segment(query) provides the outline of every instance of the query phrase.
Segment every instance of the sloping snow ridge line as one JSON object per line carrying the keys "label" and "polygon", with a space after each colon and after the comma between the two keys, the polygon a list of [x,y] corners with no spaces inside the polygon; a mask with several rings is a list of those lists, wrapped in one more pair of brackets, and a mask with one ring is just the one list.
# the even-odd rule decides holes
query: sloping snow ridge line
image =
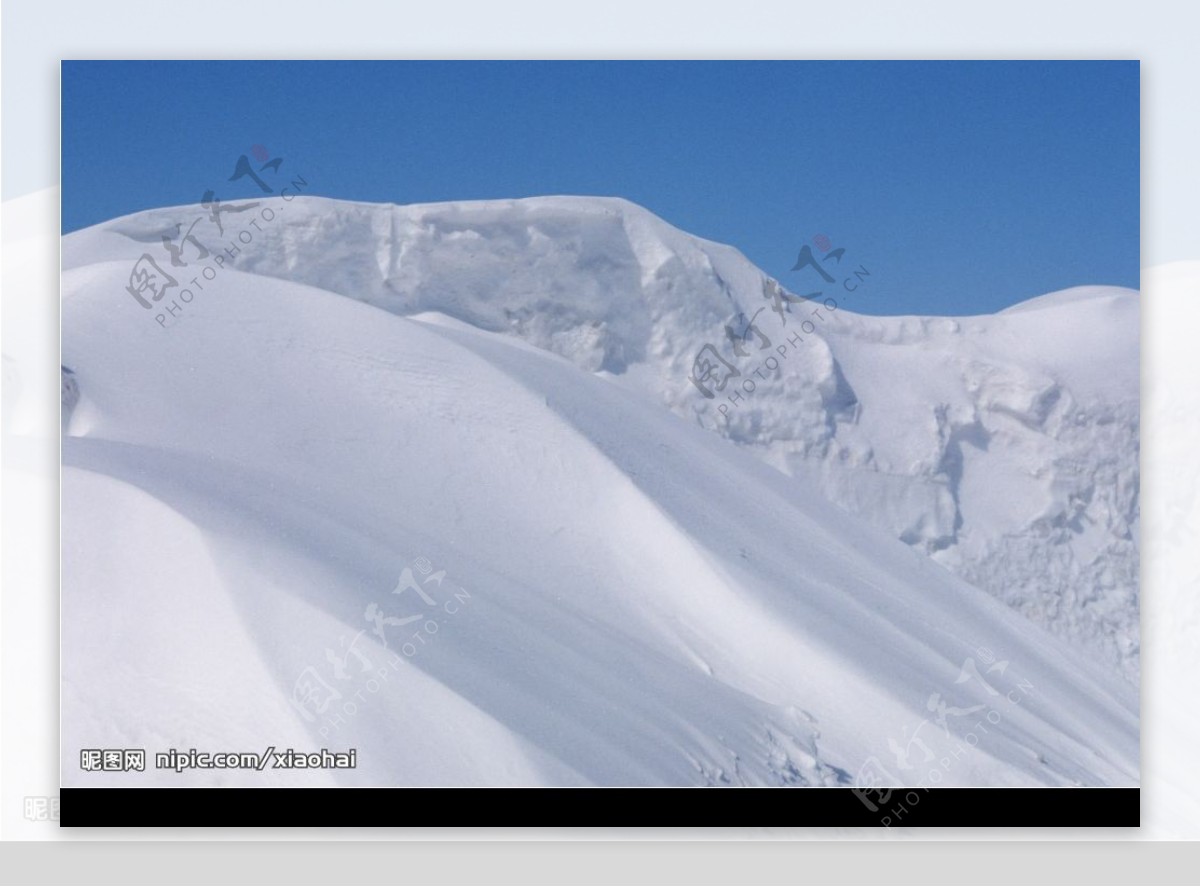
{"label": "sloping snow ridge line", "polygon": [[[732,248],[696,239],[622,199],[554,198],[396,207],[301,197],[260,201],[256,228],[228,215],[223,239],[188,245],[176,267],[159,245],[195,208],[143,211],[63,237],[63,703],[64,785],[118,783],[120,774],[82,773],[76,748],[133,747],[223,750],[357,748],[356,770],[148,770],[143,781],[174,785],[840,785],[871,777],[905,785],[1137,785],[1137,293],[1104,287],[1053,294],[992,317],[862,317],[839,305],[802,327],[815,302],[797,301]],[[176,284],[147,310],[126,290],[144,253]],[[695,358],[708,343],[741,373],[707,399]],[[876,272],[847,254],[837,274]]]}

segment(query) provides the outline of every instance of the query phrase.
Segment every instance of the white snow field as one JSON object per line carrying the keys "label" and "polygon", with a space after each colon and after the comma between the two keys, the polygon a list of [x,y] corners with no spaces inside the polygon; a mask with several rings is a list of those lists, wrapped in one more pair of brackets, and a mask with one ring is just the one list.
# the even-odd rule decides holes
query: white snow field
{"label": "white snow field", "polygon": [[[1094,287],[1050,295],[989,318],[866,318],[840,306],[801,330],[814,301],[772,310],[779,287],[732,248],[696,239],[622,199],[556,198],[396,207],[302,197],[261,201],[255,229],[234,215],[172,266],[160,234],[200,212],[188,207],[143,212],[63,237],[62,363],[66,366],[62,490],[62,784],[257,785],[1137,785],[1138,778],[1137,613],[1138,296],[1130,291]],[[260,752],[357,749],[355,770],[154,769],[154,751]],[[79,748],[147,748],[146,773],[83,772]],[[688,379],[706,342],[743,373],[708,400]],[[125,289],[143,252],[178,283],[147,311]],[[723,327],[766,306],[756,323],[735,357]],[[847,248],[836,275],[869,267],[863,286],[885,275]],[[750,378],[755,391],[732,405],[726,395]]]}

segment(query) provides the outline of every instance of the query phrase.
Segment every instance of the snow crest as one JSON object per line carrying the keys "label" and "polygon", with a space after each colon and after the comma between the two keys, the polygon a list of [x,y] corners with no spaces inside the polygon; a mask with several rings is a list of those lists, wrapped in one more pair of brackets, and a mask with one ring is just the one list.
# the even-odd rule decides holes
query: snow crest
{"label": "snow crest", "polygon": [[[863,318],[838,307],[821,331],[779,353],[801,321],[771,310],[780,288],[733,249],[693,238],[624,201],[568,198],[401,208],[300,198],[264,202],[276,217],[217,266],[211,257],[170,272],[181,288],[147,311],[126,291],[132,265],[192,210],[150,210],[63,238],[63,469],[63,782],[72,785],[119,777],[79,771],[78,747],[357,747],[359,770],[305,775],[315,785],[848,785],[873,768],[895,785],[931,784],[928,761],[954,760],[939,785],[1136,785],[1138,779],[1137,690],[1112,665],[1082,651],[1137,603],[1112,605],[1136,545],[1136,298],[1111,289],[990,318]],[[727,417],[688,380],[697,351],[764,307],[757,320],[781,366]],[[158,775],[162,784],[260,784],[280,775],[199,771]],[[1091,569],[1097,582],[1073,600],[1041,589]],[[963,756],[965,713],[987,718],[988,731]],[[767,348],[750,335],[745,360]]]}
{"label": "snow crest", "polygon": [[[988,318],[869,317],[852,313],[853,295],[841,289],[833,311],[813,302],[783,302],[787,314],[774,312],[774,292],[793,295],[732,248],[692,237],[624,199],[562,197],[408,206],[366,204],[302,197],[268,202],[279,214],[228,262],[241,271],[303,283],[362,301],[398,315],[442,314],[483,330],[508,333],[592,372],[601,372],[727,438],[935,560],[1045,627],[1109,662],[1134,682],[1138,674],[1138,296],[1131,290],[1083,286],[1031,300]],[[138,254],[185,212],[168,209],[135,214],[70,236],[64,241],[64,267]],[[710,342],[743,374],[710,400],[689,382],[697,355]],[[730,345],[731,331],[747,355],[740,364]],[[819,309],[810,333],[800,325]],[[745,329],[751,317],[762,338]]]}

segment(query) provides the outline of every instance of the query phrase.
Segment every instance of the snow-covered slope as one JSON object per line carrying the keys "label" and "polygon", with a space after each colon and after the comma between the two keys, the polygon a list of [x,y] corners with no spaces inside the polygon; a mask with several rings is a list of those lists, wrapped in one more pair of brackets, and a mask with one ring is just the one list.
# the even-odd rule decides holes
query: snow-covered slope
{"label": "snow-covered slope", "polygon": [[[552,198],[399,207],[304,198],[266,201],[273,218],[231,225],[225,237],[204,238],[228,268],[302,282],[404,315],[436,311],[485,330],[506,332],[566,358],[581,369],[602,373],[751,450],[798,481],[911,545],[1136,681],[1138,659],[1138,296],[1130,290],[1085,286],[1035,299],[995,316],[960,318],[870,317],[854,314],[852,286],[887,286],[887,272],[852,252],[822,265],[836,284],[824,285],[812,267],[798,271],[793,288],[805,294],[822,285],[822,303],[775,301],[789,293],[730,248],[687,235],[633,204],[618,199]],[[64,239],[66,269],[100,260],[137,259],[146,248],[165,258],[159,238],[196,210],[179,207],[128,216]],[[739,371],[709,400],[690,381],[698,354],[723,375]],[[726,329],[742,338],[736,355]],[[703,350],[711,342],[725,366]],[[751,317],[760,336],[745,327]]]}
{"label": "snow-covered slope", "polygon": [[828,334],[830,390],[838,379],[841,400],[809,396],[810,410],[794,410],[796,380],[773,379],[752,408],[735,413],[728,434],[758,449],[768,460],[906,542],[1136,680],[1138,673],[1138,565],[1139,488],[1138,297],[1129,291],[1091,286],[1040,298],[996,316],[951,319],[847,317]]}
{"label": "snow-covered slope", "polygon": [[[1088,498],[1071,498],[1091,465],[1109,465],[1113,487],[1130,480],[1121,428],[1136,436],[1136,389],[1104,388],[1081,355],[1062,356],[1062,328],[1094,321],[1093,359],[1125,360],[1119,326],[1137,302],[1114,290],[987,319],[866,319],[838,310],[819,335],[808,335],[726,423],[688,380],[695,352],[740,310],[751,316],[773,285],[734,250],[691,238],[622,200],[560,199],[398,208],[296,198],[220,266],[191,256],[192,297],[161,325],[125,291],[133,262],[191,210],[147,212],[64,237],[63,363],[71,369],[72,401],[63,448],[63,747],[358,748],[358,770],[293,774],[285,780],[369,784],[830,784],[851,782],[865,763],[915,785],[953,754],[941,784],[1136,784],[1137,691],[1116,673],[930,560],[927,550],[965,576],[1003,569],[1026,585],[1016,602],[1051,627],[1098,639],[1109,627],[1081,602],[1053,613],[1039,603],[1043,551],[1060,558],[1044,580],[1069,584],[1082,599],[1089,554],[1118,572],[1135,555],[1103,535],[1136,537],[1136,511],[1099,475]],[[285,781],[279,771],[222,770],[141,776],[175,785]],[[64,752],[64,784],[96,784],[118,776],[80,773],[76,756]],[[1135,592],[1117,619],[1136,626]],[[952,754],[982,717],[970,753]],[[1091,539],[1092,513],[1115,512]]]}

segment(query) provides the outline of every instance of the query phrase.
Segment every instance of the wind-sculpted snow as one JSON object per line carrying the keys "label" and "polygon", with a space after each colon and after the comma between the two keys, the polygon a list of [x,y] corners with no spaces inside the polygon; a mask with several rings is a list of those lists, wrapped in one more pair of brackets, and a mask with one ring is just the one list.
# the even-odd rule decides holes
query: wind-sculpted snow
{"label": "wind-sculpted snow", "polygon": [[[1077,649],[1125,629],[1136,654],[1136,298],[1110,289],[983,319],[862,318],[839,308],[725,419],[688,379],[696,352],[742,312],[780,346],[764,276],[733,249],[694,239],[624,201],[570,198],[416,207],[369,206],[298,197],[207,277],[162,325],[155,318],[178,292],[146,311],[125,290],[132,266],[186,211],[148,211],[64,238],[63,360],[73,391],[63,447],[63,748],[150,746],[240,751],[275,745],[358,747],[359,770],[307,775],[303,780],[371,784],[846,784],[871,767],[900,784],[952,784],[1137,784],[1137,692],[1114,668]],[[235,770],[162,775],[164,783],[250,783],[280,777]],[[65,784],[82,778],[67,754]]]}
{"label": "wind-sculpted snow", "polygon": [[[279,215],[258,227],[249,246],[229,235],[228,267],[319,287],[403,315],[437,311],[484,330],[509,333],[591,371],[600,371],[763,457],[767,462],[890,533],[1136,680],[1138,669],[1138,297],[1132,290],[1085,286],[1035,299],[995,316],[962,318],[868,317],[851,313],[853,294],[836,285],[834,311],[815,302],[789,303],[780,315],[769,296],[778,286],[733,249],[687,235],[633,204],[618,199],[552,198],[399,207],[303,198],[266,201]],[[192,211],[176,208],[139,213],[68,237],[64,242],[64,267],[120,258],[133,261]],[[690,382],[697,354],[710,342],[742,374],[709,400]],[[870,286],[903,286],[869,261],[847,261],[847,268],[867,268]],[[743,340],[741,361],[732,352],[727,329]],[[814,280],[797,273],[798,291]],[[752,317],[762,339],[744,328]]]}

